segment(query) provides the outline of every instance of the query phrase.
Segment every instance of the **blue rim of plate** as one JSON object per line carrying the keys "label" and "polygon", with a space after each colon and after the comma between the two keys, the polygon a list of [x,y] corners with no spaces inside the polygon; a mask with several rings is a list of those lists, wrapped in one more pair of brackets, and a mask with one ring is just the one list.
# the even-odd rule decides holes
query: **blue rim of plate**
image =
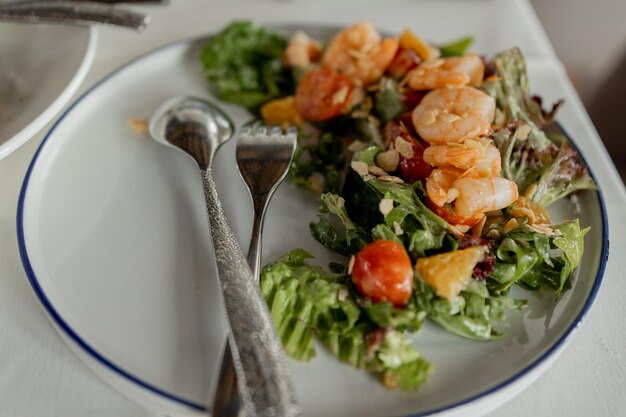
{"label": "blue rim of plate", "polygon": [[[27,251],[23,225],[25,200],[30,178],[42,150],[56,129],[76,106],[94,91],[121,72],[147,57],[167,49],[208,40],[211,36],[201,36],[174,42],[157,48],[139,56],[115,70],[88,89],[61,115],[48,132],[39,146],[27,170],[20,192],[17,209],[17,230],[18,246],[21,260],[31,286],[48,314],[65,334],[90,356],[106,368],[156,395],[199,411],[208,411],[207,407],[194,401],[186,399],[166,391],[130,373],[101,354],[74,331],[56,310],[41,287],[33,269]],[[492,387],[457,402],[418,413],[399,417],[425,417],[453,410],[489,396],[505,388],[527,375],[559,350],[577,328],[589,312],[597,296],[605,273],[609,250],[608,219],[604,199],[595,176],[586,160],[568,133],[559,125],[569,144],[576,151],[588,170],[597,187],[595,191],[600,209],[602,228],[602,246],[600,254],[600,263],[590,292],[581,310],[561,336],[544,352],[523,369]],[[289,30],[295,27],[302,29],[308,26],[316,29],[337,31],[339,27],[305,24],[297,26],[291,25],[272,25],[278,28]]]}

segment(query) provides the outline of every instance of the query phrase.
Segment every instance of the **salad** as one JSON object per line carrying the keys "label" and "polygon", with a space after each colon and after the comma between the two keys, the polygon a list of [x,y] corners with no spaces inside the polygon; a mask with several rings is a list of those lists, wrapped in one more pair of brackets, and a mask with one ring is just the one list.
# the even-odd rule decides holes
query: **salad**
{"label": "salad", "polygon": [[576,218],[554,225],[546,208],[554,201],[595,186],[587,171],[563,137],[548,134],[545,129],[553,120],[560,102],[546,112],[538,98],[530,96],[524,58],[516,47],[489,58],[468,52],[471,37],[436,47],[407,29],[397,37],[382,38],[370,22],[360,22],[339,32],[325,45],[300,31],[288,39],[252,22],[235,22],[209,41],[200,56],[211,87],[220,99],[239,104],[268,124],[300,127],[299,145],[289,174],[292,182],[320,196],[319,218],[311,219],[310,232],[321,245],[346,258],[344,263],[332,263],[326,268],[310,264],[307,249],[296,248],[263,268],[260,286],[288,355],[305,362],[316,356],[315,338],[341,361],[376,374],[387,388],[418,389],[435,367],[418,352],[407,335],[417,332],[427,318],[458,337],[484,341],[507,337],[497,328],[506,321],[507,311],[524,309],[527,300],[511,298],[509,291],[514,285],[530,291],[551,291],[557,296],[570,287],[570,280],[581,259],[585,232]]}

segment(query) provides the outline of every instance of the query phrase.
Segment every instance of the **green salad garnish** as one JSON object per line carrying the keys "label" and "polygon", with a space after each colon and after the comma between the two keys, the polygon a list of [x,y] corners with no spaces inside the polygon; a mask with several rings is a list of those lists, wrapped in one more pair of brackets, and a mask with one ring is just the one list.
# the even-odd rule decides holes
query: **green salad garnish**
{"label": "green salad garnish", "polygon": [[530,96],[524,57],[516,47],[488,59],[466,52],[473,39],[469,37],[436,48],[406,29],[399,37],[382,39],[370,23],[363,21],[338,33],[325,45],[298,32],[289,40],[251,22],[235,22],[209,41],[200,54],[210,86],[220,99],[242,105],[269,124],[299,125],[300,141],[289,173],[292,182],[317,194],[320,206],[318,219],[309,219],[311,236],[330,251],[343,256],[346,262],[330,264],[328,270],[310,263],[311,255],[304,249],[296,248],[263,268],[260,286],[288,355],[307,362],[316,356],[316,340],[343,362],[376,374],[387,387],[413,391],[425,382],[435,366],[418,352],[421,326],[427,318],[449,333],[480,342],[504,338],[507,316],[527,307],[527,300],[511,297],[511,287],[554,293],[555,299],[571,287],[573,274],[582,259],[587,228],[582,229],[577,218],[553,224],[545,207],[560,199],[595,186],[584,165],[563,137],[548,132],[560,103],[545,112],[539,99]]}

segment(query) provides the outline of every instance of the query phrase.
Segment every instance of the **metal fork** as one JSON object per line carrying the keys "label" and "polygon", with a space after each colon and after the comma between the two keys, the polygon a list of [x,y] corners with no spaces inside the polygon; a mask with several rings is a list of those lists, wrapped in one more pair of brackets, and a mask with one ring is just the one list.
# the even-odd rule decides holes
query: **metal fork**
{"label": "metal fork", "polygon": [[[260,268],[262,231],[265,213],[273,193],[285,177],[291,164],[295,152],[297,141],[297,130],[293,128],[288,129],[284,135],[279,127],[268,128],[263,126],[255,129],[251,128],[244,128],[238,139],[236,151],[236,158],[239,171],[242,178],[246,184],[252,198],[254,215],[253,227],[248,252],[247,260],[255,279],[259,280]],[[239,415],[241,404],[237,389],[237,383],[230,346],[227,344],[224,355],[212,410],[212,417],[235,417]]]}

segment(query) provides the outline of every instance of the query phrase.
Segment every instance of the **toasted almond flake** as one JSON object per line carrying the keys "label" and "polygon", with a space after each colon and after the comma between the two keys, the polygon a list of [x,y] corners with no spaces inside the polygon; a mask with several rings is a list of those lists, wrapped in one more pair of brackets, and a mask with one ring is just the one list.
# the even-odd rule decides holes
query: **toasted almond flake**
{"label": "toasted almond flake", "polygon": [[394,149],[390,149],[390,150],[378,153],[376,157],[376,162],[379,167],[386,171],[395,171],[399,163],[400,155],[398,151]]}
{"label": "toasted almond flake", "polygon": [[434,60],[428,61],[421,64],[420,67],[426,69],[432,69],[437,68],[443,65],[445,60],[441,59],[436,59]]}
{"label": "toasted almond flake", "polygon": [[452,123],[456,121],[461,119],[461,117],[455,114],[447,112],[443,112],[439,114],[439,121],[446,123]]}
{"label": "toasted almond flake", "polygon": [[507,233],[519,227],[519,224],[517,220],[518,219],[512,218],[505,224],[504,228],[504,232]]}
{"label": "toasted almond flake", "polygon": [[382,382],[384,386],[388,389],[395,389],[399,387],[400,382],[397,376],[396,376],[391,372],[386,370],[383,374],[382,378]]}
{"label": "toasted almond flake", "polygon": [[482,233],[482,231],[486,222],[486,216],[483,216],[479,222],[475,225],[472,228],[472,236],[475,237],[481,237]]}
{"label": "toasted almond flake", "polygon": [[447,193],[446,198],[446,203],[450,203],[454,201],[460,194],[459,190],[455,188],[450,188]]}
{"label": "toasted almond flake", "polygon": [[400,224],[396,221],[394,221],[393,224],[394,229],[394,233],[398,236],[401,236],[404,232]]}
{"label": "toasted almond flake", "polygon": [[487,237],[491,239],[498,239],[500,236],[500,232],[499,234],[498,230],[492,229],[486,234],[486,238]]}
{"label": "toasted almond flake", "polygon": [[424,125],[428,125],[433,124],[437,121],[437,117],[438,111],[433,109],[434,110],[429,110],[425,112],[424,113],[424,118],[422,121]]}
{"label": "toasted almond flake", "polygon": [[453,225],[449,224],[448,227],[448,231],[449,231],[454,235],[458,237],[462,236],[469,231],[470,227],[466,225]]}
{"label": "toasted almond flake", "polygon": [[537,183],[533,183],[527,188],[524,194],[524,198],[525,196],[528,200],[532,200],[532,199],[538,188]]}
{"label": "toasted almond flake", "polygon": [[501,109],[496,108],[494,120],[494,124],[498,126],[504,126],[506,119],[505,113],[500,110]]}
{"label": "toasted almond flake", "polygon": [[394,205],[394,201],[391,199],[383,198],[379,203],[379,210],[385,217],[393,209]]}
{"label": "toasted almond flake", "polygon": [[313,175],[311,175],[307,180],[311,188],[315,193],[320,194],[323,192],[324,186],[323,181],[319,178]]}
{"label": "toasted almond flake", "polygon": [[368,164],[364,162],[358,161],[355,161],[351,162],[351,168],[361,176],[364,176],[369,173],[368,168]]}
{"label": "toasted almond flake", "polygon": [[376,92],[380,90],[381,88],[381,87],[380,83],[376,83],[371,85],[370,85],[365,89],[369,92]]}
{"label": "toasted almond flake", "polygon": [[533,230],[537,232],[545,235],[550,236],[554,235],[554,230],[551,228],[545,225],[535,224],[533,224],[529,226]]}
{"label": "toasted almond flake", "polygon": [[364,59],[368,56],[361,51],[356,49],[348,49],[348,51],[347,52],[350,57],[355,59],[358,60],[362,60]]}
{"label": "toasted almond flake", "polygon": [[350,258],[348,265],[348,274],[351,274],[354,266],[355,261],[355,257],[353,254]]}
{"label": "toasted almond flake", "polygon": [[368,118],[369,122],[373,124],[373,125],[377,127],[380,126],[380,120],[375,117],[371,115],[369,115]]}
{"label": "toasted almond flake", "polygon": [[366,118],[369,114],[368,112],[361,109],[358,110],[353,112],[352,111],[351,116],[354,118]]}
{"label": "toasted almond flake", "polygon": [[336,106],[345,102],[348,96],[349,90],[348,86],[344,86],[333,94],[331,98],[332,105]]}
{"label": "toasted almond flake", "polygon": [[527,124],[524,124],[524,125],[520,127],[516,130],[515,137],[517,140],[524,141],[527,139],[531,131],[531,127]]}
{"label": "toasted almond flake", "polygon": [[524,207],[514,207],[511,211],[512,216],[516,218],[520,218],[525,217],[527,218],[529,223],[534,224],[538,221],[534,212],[528,208]]}
{"label": "toasted almond flake", "polygon": [[355,140],[346,148],[351,152],[356,152],[361,151],[367,148],[367,144],[359,140]]}
{"label": "toasted almond flake", "polygon": [[502,79],[501,77],[495,74],[486,78],[485,81],[498,81]]}
{"label": "toasted almond flake", "polygon": [[403,184],[404,182],[402,179],[396,176],[393,176],[386,175],[378,177],[378,180],[382,182],[386,182],[398,184]]}
{"label": "toasted almond flake", "polygon": [[398,136],[394,141],[394,145],[396,150],[406,159],[410,159],[414,157],[414,151],[412,143],[408,141],[401,136]]}
{"label": "toasted almond flake", "polygon": [[385,176],[389,174],[378,166],[370,165],[368,167],[368,173],[377,176]]}
{"label": "toasted almond flake", "polygon": [[349,294],[348,290],[345,288],[341,288],[338,290],[337,297],[339,301],[344,301],[348,298]]}
{"label": "toasted almond flake", "polygon": [[481,130],[479,126],[475,126],[477,127],[473,130],[469,132],[468,131],[467,137],[470,138],[478,136],[480,134]]}
{"label": "toasted almond flake", "polygon": [[149,124],[147,119],[141,118],[129,118],[128,123],[131,128],[135,134],[140,135],[147,135],[149,132]]}

